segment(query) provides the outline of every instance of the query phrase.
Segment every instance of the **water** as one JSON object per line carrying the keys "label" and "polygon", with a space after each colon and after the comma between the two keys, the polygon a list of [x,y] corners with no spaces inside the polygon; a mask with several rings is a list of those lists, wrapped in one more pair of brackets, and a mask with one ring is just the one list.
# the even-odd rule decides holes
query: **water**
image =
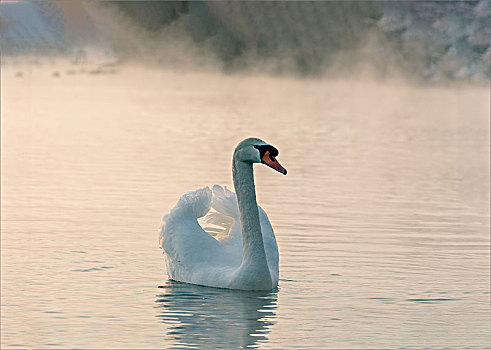
{"label": "water", "polygon": [[[259,347],[263,349],[340,348],[490,348],[489,129],[489,89],[469,86],[448,88],[409,86],[399,82],[304,80],[258,76],[227,76],[217,73],[172,72],[124,66],[113,74],[65,73],[63,66],[7,66],[2,67],[1,339],[3,348],[220,348]],[[255,169],[258,200],[268,213],[277,235],[280,252],[280,288],[270,292],[239,292],[168,282],[157,235],[161,216],[175,204],[181,193],[215,183],[231,186],[231,155],[236,143],[248,136],[258,136],[280,149],[279,161],[289,170],[286,177],[258,164]]]}

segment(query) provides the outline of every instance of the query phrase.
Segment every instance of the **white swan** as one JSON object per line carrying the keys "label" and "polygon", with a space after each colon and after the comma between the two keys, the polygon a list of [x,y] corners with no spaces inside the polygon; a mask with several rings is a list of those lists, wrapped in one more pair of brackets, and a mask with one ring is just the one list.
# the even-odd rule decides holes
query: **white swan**
{"label": "white swan", "polygon": [[[215,185],[212,192],[208,187],[184,194],[170,213],[164,215],[160,232],[160,244],[163,249],[169,277],[173,280],[200,285],[223,288],[249,290],[268,290],[276,287],[278,283],[278,250],[274,233],[266,213],[257,205],[253,172],[253,163],[263,163],[286,175],[287,171],[277,161],[278,150],[272,146],[257,138],[248,138],[239,143],[234,152],[233,159],[233,180],[237,196],[226,188]],[[206,215],[204,221],[222,229],[203,229],[197,219]],[[210,206],[217,211],[210,212]]]}

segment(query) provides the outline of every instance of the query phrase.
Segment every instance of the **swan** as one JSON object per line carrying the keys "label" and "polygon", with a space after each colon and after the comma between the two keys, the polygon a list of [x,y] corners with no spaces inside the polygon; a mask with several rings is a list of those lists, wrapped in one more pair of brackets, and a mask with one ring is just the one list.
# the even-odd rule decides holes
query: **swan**
{"label": "swan", "polygon": [[[279,258],[278,249],[274,233],[266,212],[257,205],[254,181],[253,163],[262,163],[285,175],[288,171],[275,159],[279,152],[275,147],[257,138],[247,138],[239,143],[234,152],[232,166],[235,193],[218,185],[214,185],[212,190],[208,187],[184,194],[171,211],[163,216],[159,237],[160,246],[163,250],[164,258],[169,278],[176,281],[212,287],[246,290],[271,290],[277,286],[279,273],[278,262]],[[202,222],[212,226],[203,228],[198,221],[199,217]]]}

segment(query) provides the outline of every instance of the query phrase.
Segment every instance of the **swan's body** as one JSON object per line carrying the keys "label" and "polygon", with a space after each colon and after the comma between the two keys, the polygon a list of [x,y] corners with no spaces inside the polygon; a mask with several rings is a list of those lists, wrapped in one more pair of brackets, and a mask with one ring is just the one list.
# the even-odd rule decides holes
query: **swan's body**
{"label": "swan's body", "polygon": [[[160,233],[160,244],[163,249],[169,277],[174,280],[213,287],[252,290],[265,290],[275,288],[278,283],[278,248],[273,230],[265,211],[257,206],[253,173],[253,163],[262,162],[286,175],[286,171],[274,158],[278,153],[275,148],[258,139],[246,139],[239,144],[234,152],[233,165],[233,175],[236,194],[217,185],[211,191],[208,187],[184,194],[174,208],[164,216]],[[207,232],[202,228],[197,219],[203,217],[205,222],[222,228]],[[209,212],[212,207],[217,212]]]}

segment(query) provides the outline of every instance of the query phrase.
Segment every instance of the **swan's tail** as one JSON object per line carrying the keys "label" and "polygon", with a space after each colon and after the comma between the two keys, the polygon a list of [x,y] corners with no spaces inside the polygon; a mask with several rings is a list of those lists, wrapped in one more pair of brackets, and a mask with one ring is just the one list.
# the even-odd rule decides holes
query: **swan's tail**
{"label": "swan's tail", "polygon": [[237,200],[235,193],[227,189],[227,187],[224,188],[218,185],[213,185],[213,191],[212,208],[221,213],[231,217],[235,219],[235,220],[239,220],[239,212]]}

